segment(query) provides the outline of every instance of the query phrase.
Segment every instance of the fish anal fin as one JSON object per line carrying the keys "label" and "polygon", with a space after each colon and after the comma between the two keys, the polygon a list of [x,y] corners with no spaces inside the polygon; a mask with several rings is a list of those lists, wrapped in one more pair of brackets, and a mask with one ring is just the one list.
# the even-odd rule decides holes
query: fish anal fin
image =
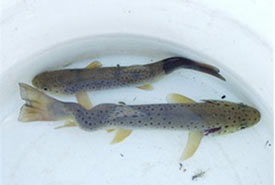
{"label": "fish anal fin", "polygon": [[193,155],[196,151],[200,144],[201,140],[203,136],[203,133],[196,131],[190,131],[188,136],[188,140],[183,153],[181,157],[181,160],[185,160],[193,156]]}
{"label": "fish anal fin", "polygon": [[125,139],[131,134],[132,130],[129,130],[119,129],[116,134],[114,138],[111,143],[112,144],[116,144],[121,142]]}
{"label": "fish anal fin", "polygon": [[73,121],[70,121],[66,123],[62,126],[57,127],[54,129],[58,129],[68,127],[74,127],[78,125]]}
{"label": "fish anal fin", "polygon": [[146,84],[144,85],[136,87],[143,90],[153,90],[153,86],[150,84]]}
{"label": "fish anal fin", "polygon": [[167,102],[170,103],[196,103],[195,101],[189,98],[179,94],[173,93],[171,94],[169,94],[166,98]]}
{"label": "fish anal fin", "polygon": [[84,108],[88,110],[92,108],[92,104],[90,99],[87,93],[88,92],[78,92],[77,94],[76,92],[76,97],[79,104],[83,106]]}
{"label": "fish anal fin", "polygon": [[105,130],[109,133],[115,131],[115,129],[107,129]]}
{"label": "fish anal fin", "polygon": [[97,61],[93,61],[95,62],[91,62],[88,66],[85,67],[86,69],[99,68],[102,66],[101,62]]}

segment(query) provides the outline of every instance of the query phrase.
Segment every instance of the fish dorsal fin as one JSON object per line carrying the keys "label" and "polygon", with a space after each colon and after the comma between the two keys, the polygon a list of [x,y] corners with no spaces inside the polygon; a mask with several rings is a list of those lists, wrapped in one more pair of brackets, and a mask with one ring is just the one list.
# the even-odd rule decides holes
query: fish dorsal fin
{"label": "fish dorsal fin", "polygon": [[111,143],[112,144],[116,144],[123,141],[125,139],[131,134],[132,130],[119,129],[119,131],[118,129],[114,138]]}
{"label": "fish dorsal fin", "polygon": [[188,136],[188,140],[183,153],[180,160],[185,160],[193,156],[193,155],[196,151],[200,144],[201,140],[203,136],[203,133],[196,131],[190,131]]}
{"label": "fish dorsal fin", "polygon": [[187,97],[180,94],[172,93],[173,94],[169,94],[166,98],[167,102],[170,103],[196,103],[195,101]]}
{"label": "fish dorsal fin", "polygon": [[146,84],[144,85],[136,87],[143,90],[153,90],[153,86],[150,84]]}
{"label": "fish dorsal fin", "polygon": [[84,67],[87,69],[98,68],[102,67],[102,66],[101,62],[97,61],[93,61],[95,62],[91,62],[88,66]]}

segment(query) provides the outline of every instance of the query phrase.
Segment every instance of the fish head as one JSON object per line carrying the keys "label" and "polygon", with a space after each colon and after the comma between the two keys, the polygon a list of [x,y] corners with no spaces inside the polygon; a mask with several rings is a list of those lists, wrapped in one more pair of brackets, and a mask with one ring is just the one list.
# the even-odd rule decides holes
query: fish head
{"label": "fish head", "polygon": [[235,103],[224,101],[213,101],[210,103],[213,103],[217,105],[216,111],[217,112],[213,113],[214,117],[212,121],[215,120],[214,122],[216,125],[206,130],[205,131],[205,135],[211,134],[212,135],[218,135],[236,132],[253,126],[259,122],[261,118],[261,114],[256,108],[246,105],[242,103]]}
{"label": "fish head", "polygon": [[62,82],[58,79],[60,79],[59,76],[61,76],[57,73],[49,72],[44,72],[35,76],[32,81],[33,86],[45,92],[56,93],[58,94],[64,92]]}

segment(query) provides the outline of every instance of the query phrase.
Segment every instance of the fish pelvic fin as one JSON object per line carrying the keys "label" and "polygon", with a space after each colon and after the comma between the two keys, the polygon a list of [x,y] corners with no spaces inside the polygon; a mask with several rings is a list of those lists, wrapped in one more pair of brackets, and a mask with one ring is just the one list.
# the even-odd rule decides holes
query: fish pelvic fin
{"label": "fish pelvic fin", "polygon": [[112,140],[111,144],[116,144],[122,142],[124,140],[131,134],[132,130],[119,129],[116,134],[113,140]]}
{"label": "fish pelvic fin", "polygon": [[65,120],[67,114],[65,109],[65,104],[55,99],[48,96],[42,92],[28,85],[23,83],[19,83],[20,89],[20,95],[22,99],[26,101],[26,103],[21,107],[18,120],[22,122],[41,121],[50,121],[61,120]]}
{"label": "fish pelvic fin", "polygon": [[182,155],[180,159],[181,160],[186,160],[193,156],[193,155],[196,151],[200,144],[201,140],[203,136],[203,133],[196,131],[190,131],[188,136],[188,140],[186,146]]}
{"label": "fish pelvic fin", "polygon": [[163,69],[165,72],[166,73],[170,73],[176,69],[182,67],[180,68],[190,69],[202,72],[216,77],[224,81],[225,81],[225,79],[220,73],[219,75],[220,70],[217,68],[211,65],[194,61],[190,59],[182,57],[170,57],[172,58],[168,58],[161,61],[163,64]]}

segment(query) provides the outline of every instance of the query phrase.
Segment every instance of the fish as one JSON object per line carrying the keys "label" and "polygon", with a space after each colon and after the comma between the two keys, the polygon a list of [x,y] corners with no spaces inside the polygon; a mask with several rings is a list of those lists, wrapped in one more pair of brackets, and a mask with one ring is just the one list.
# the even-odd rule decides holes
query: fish
{"label": "fish", "polygon": [[101,63],[97,61],[92,63],[87,67],[83,69],[66,69],[42,72],[34,77],[32,81],[33,86],[44,91],[59,94],[75,95],[79,92],[84,92],[108,89],[130,86],[135,86],[145,90],[152,90],[153,88],[151,84],[166,75],[171,73],[177,69],[181,68],[190,69],[206,73],[225,81],[225,79],[220,73],[219,75],[220,70],[214,66],[194,61],[190,59],[182,57],[170,57],[153,63],[142,65],[107,67],[102,67]]}
{"label": "fish", "polygon": [[166,97],[169,103],[155,104],[127,105],[123,104],[110,104],[112,103],[99,104],[90,109],[85,109],[81,104],[70,102],[63,102],[47,95],[43,92],[28,85],[23,83],[19,83],[21,97],[26,103],[21,107],[18,120],[22,122],[41,121],[53,121],[66,120],[70,123],[75,122],[78,127],[86,131],[94,131],[102,129],[117,129],[122,130],[147,129],[155,129],[176,130],[189,131],[188,141],[183,154],[180,160],[185,160],[191,157],[197,149],[203,136],[214,135],[221,135],[236,132],[252,126],[260,121],[261,115],[257,109],[242,103],[236,103],[227,101],[213,100],[204,100],[201,102],[196,102],[179,94],[171,94]]}

